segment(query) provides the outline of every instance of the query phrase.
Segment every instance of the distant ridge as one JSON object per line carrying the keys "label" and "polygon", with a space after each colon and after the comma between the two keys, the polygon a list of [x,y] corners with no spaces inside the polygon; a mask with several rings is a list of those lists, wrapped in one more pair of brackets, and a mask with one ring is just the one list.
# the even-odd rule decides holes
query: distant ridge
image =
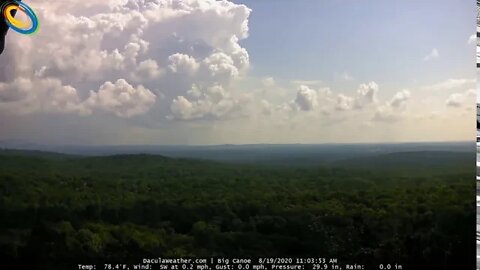
{"label": "distant ridge", "polygon": [[36,150],[29,150],[15,149],[1,148],[0,146],[0,156],[22,156],[43,157],[73,157],[74,155],[48,151]]}
{"label": "distant ridge", "polygon": [[[124,153],[120,152],[107,154],[93,155],[71,155],[55,152],[28,150],[0,149],[0,163],[2,158],[15,157],[55,159],[68,159],[113,160],[120,159],[135,162],[143,161],[150,162],[182,160],[195,163],[210,162],[217,162],[235,164],[293,167],[339,167],[381,170],[394,170],[398,168],[403,168],[423,170],[442,170],[452,167],[475,168],[476,152],[472,151],[423,150],[413,151],[406,149],[376,149],[367,152],[364,148],[359,149],[338,147],[328,148],[305,148],[292,146],[275,149],[260,149],[249,148],[232,151],[220,150],[216,148],[212,151],[189,151],[183,152],[177,149],[178,152],[169,152],[164,149],[164,154],[146,153]],[[397,152],[387,152],[395,150]]]}
{"label": "distant ridge", "polygon": [[467,167],[471,167],[473,172],[475,168],[476,153],[441,151],[420,151],[416,152],[404,152],[383,154],[366,158],[355,158],[347,159],[335,162],[334,165],[344,167],[371,169],[382,169],[407,168],[417,168],[419,169],[437,167],[440,169],[445,169],[451,167],[456,167],[460,166]]}

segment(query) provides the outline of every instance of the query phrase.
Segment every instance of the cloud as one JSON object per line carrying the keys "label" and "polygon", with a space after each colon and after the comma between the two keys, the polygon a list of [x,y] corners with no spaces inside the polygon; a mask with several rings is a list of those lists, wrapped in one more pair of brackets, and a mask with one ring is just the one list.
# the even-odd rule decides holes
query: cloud
{"label": "cloud", "polygon": [[410,91],[404,89],[404,90],[398,92],[393,96],[391,100],[379,106],[378,107],[373,118],[374,121],[392,122],[400,120],[404,115],[407,105],[408,100],[412,97]]}
{"label": "cloud", "polygon": [[197,117],[202,114],[197,113],[198,109],[199,108],[194,108],[194,104],[187,99],[183,96],[178,97],[172,101],[171,108],[172,113],[176,115],[178,118],[185,119],[191,119]]}
{"label": "cloud", "polygon": [[16,114],[27,114],[35,112],[54,113],[71,113],[88,114],[91,112],[82,106],[76,89],[69,85],[63,85],[61,81],[57,79],[51,78],[39,79],[41,78],[31,78],[19,77],[8,83],[0,83],[0,109],[3,111],[12,112]]}
{"label": "cloud", "polygon": [[156,61],[151,59],[147,59],[139,63],[132,75],[131,77],[133,81],[139,82],[152,81],[159,79],[163,73],[163,69],[161,69]]}
{"label": "cloud", "polygon": [[440,91],[451,90],[461,88],[469,87],[473,87],[476,81],[475,79],[464,78],[460,78],[456,79],[455,78],[451,78],[441,82],[431,85],[420,88],[423,90],[430,91]]}
{"label": "cloud", "polygon": [[328,88],[321,88],[316,90],[306,85],[300,85],[295,97],[290,103],[280,106],[282,108],[291,108],[300,111],[312,111],[319,110],[324,115],[329,115],[333,110],[342,111],[346,111],[354,109],[361,110],[379,102],[377,96],[379,89],[378,84],[372,81],[372,82],[360,84],[354,96],[349,96],[341,93],[339,94],[335,94]]}
{"label": "cloud", "polygon": [[471,107],[475,104],[476,100],[475,101],[476,93],[475,89],[470,89],[464,92],[456,93],[451,94],[447,99],[445,103],[448,107],[453,107],[457,108],[464,107]]}
{"label": "cloud", "polygon": [[317,97],[317,92],[307,86],[303,85],[302,84],[297,92],[294,102],[298,107],[300,110],[307,111],[311,111],[316,108],[318,104]]}
{"label": "cloud", "polygon": [[124,79],[119,79],[116,83],[106,82],[96,91],[90,91],[89,96],[84,100],[81,99],[76,89],[69,85],[63,85],[60,80],[53,78],[28,78],[20,77],[9,83],[0,83],[0,109],[11,114],[29,114],[38,112],[45,113],[72,113],[80,115],[89,115],[96,110],[101,110],[112,113],[120,117],[128,118],[140,114],[145,113],[155,103],[156,97],[151,91],[140,85],[136,88],[127,83]]}
{"label": "cloud", "polygon": [[[159,120],[169,115],[177,115],[169,109],[177,110],[187,103],[179,97],[189,100],[195,109],[188,115],[195,116],[224,115],[223,110],[239,99],[231,85],[243,73],[247,72],[250,65],[249,54],[239,43],[248,36],[248,19],[251,11],[248,7],[228,1],[194,0],[131,0],[83,1],[65,0],[52,3],[39,2],[34,5],[43,28],[35,37],[26,39],[17,34],[8,39],[7,50],[0,57],[0,61],[9,61],[8,71],[0,67],[2,82],[0,105],[5,113],[16,114],[15,104],[24,103],[33,104],[29,110],[21,110],[25,113],[47,112],[68,113],[82,111],[82,115],[104,111],[112,113],[119,117],[129,117],[145,114],[152,111],[159,115],[151,116]],[[188,94],[194,84],[203,89],[214,89],[217,85],[225,92],[223,101],[213,101],[214,94],[203,91],[203,96],[198,100]],[[52,84],[53,93],[38,90],[36,85]],[[161,91],[165,99],[155,98],[155,93]],[[174,102],[180,106],[169,106]],[[212,110],[204,113],[205,108]],[[36,86],[30,88],[29,83]]]}
{"label": "cloud", "polygon": [[382,105],[378,107],[376,112],[373,118],[374,121],[391,122],[397,121],[399,120],[399,116],[394,110],[391,106],[386,105]]}
{"label": "cloud", "polygon": [[96,93],[92,91],[89,98],[85,102],[85,106],[94,109],[98,109],[113,113],[119,117],[127,118],[145,113],[152,107],[156,100],[156,96],[152,92],[141,85],[134,87],[123,79],[119,79],[115,83],[109,82],[105,82]]}
{"label": "cloud", "polygon": [[[315,89],[305,85],[300,86],[295,93],[293,98],[278,105],[273,104],[269,101],[262,102],[260,107],[263,108],[262,114],[268,116],[272,121],[282,119],[296,123],[300,123],[304,119],[309,119],[309,121],[319,121],[323,123],[330,123],[342,121],[370,122],[374,126],[380,126],[386,123],[397,122],[404,119],[404,123],[408,123],[414,116],[418,107],[409,105],[413,103],[411,90],[405,89],[393,93],[389,99],[383,100],[379,97],[380,87],[375,81],[365,82],[359,85],[353,95],[330,90],[329,88]],[[440,87],[450,87],[458,84],[458,80],[447,80],[441,83]]]}
{"label": "cloud", "polygon": [[399,92],[398,92],[394,95],[392,99],[389,103],[393,108],[402,109],[403,109],[406,104],[406,102],[410,99],[411,95],[409,91],[407,90],[403,90]]}
{"label": "cloud", "polygon": [[463,93],[453,93],[455,94],[450,95],[446,101],[446,105],[452,107],[461,107],[464,101],[464,97]]}
{"label": "cloud", "polygon": [[183,72],[191,75],[196,73],[199,67],[199,65],[194,58],[188,55],[179,53],[178,53],[171,55],[168,59],[170,63],[168,67],[172,73],[181,73]]}
{"label": "cloud", "polygon": [[377,96],[379,89],[379,88],[378,84],[372,81],[372,82],[361,84],[357,90],[357,93],[354,104],[355,108],[360,109],[371,104],[373,104],[377,102]]}
{"label": "cloud", "polygon": [[171,112],[172,114],[167,116],[168,119],[190,120],[208,117],[218,119],[227,116],[239,107],[241,100],[233,98],[221,85],[217,85],[203,89],[199,88],[198,86],[194,85],[188,93],[189,97],[181,96],[176,97],[172,102],[170,106]]}
{"label": "cloud", "polygon": [[468,40],[468,44],[476,44],[477,40],[476,34],[472,34],[469,38]]}
{"label": "cloud", "polygon": [[342,94],[339,94],[337,97],[337,101],[335,107],[337,110],[341,111],[345,111],[350,110],[353,108],[354,100],[352,97],[349,97]]}
{"label": "cloud", "polygon": [[217,80],[229,80],[238,77],[239,73],[239,69],[235,64],[233,58],[228,54],[218,52],[220,53],[215,53],[211,55],[203,60],[203,65],[207,70],[212,79]]}
{"label": "cloud", "polygon": [[435,48],[433,48],[431,52],[425,56],[424,56],[423,60],[425,61],[429,61],[434,59],[439,58],[440,55],[438,50]]}

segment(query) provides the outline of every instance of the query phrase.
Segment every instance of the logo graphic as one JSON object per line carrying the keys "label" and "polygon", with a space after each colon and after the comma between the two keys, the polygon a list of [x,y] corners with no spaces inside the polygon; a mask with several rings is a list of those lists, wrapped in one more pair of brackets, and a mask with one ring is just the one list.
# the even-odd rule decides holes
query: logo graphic
{"label": "logo graphic", "polygon": [[[39,26],[39,22],[37,17],[34,11],[27,5],[23,3],[18,1],[13,0],[2,4],[0,11],[2,11],[6,24],[12,29],[17,32],[21,34],[28,35],[34,34],[38,30]],[[14,18],[11,11],[21,12],[25,14],[29,19],[30,22],[25,22]]]}

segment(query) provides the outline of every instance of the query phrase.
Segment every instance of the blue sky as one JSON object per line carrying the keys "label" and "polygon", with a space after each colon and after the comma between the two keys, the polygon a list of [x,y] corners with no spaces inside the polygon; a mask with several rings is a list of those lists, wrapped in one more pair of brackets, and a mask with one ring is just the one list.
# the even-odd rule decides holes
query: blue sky
{"label": "blue sky", "polygon": [[[474,21],[476,14],[473,1],[436,0],[432,1],[357,1],[353,0],[337,1],[317,1],[309,0],[289,1],[267,0],[244,0],[236,2],[245,4],[253,10],[249,21],[250,37],[241,43],[248,49],[253,67],[253,73],[259,76],[272,76],[287,80],[294,80],[300,78],[333,81],[336,73],[347,72],[361,81],[372,80],[386,83],[408,85],[414,80],[421,84],[433,83],[440,77],[461,77],[472,73],[474,47],[467,45],[467,38],[476,31]],[[421,59],[435,47],[442,55],[438,61],[425,62]]]}

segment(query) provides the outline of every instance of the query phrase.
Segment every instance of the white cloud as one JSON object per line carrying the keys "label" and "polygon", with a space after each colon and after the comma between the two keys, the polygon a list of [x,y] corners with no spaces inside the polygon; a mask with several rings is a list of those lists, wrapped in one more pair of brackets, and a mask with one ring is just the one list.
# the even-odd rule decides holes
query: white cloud
{"label": "white cloud", "polygon": [[202,89],[195,85],[193,85],[191,90],[188,93],[190,97],[180,96],[176,97],[171,103],[170,107],[172,114],[167,116],[168,119],[191,120],[207,117],[216,118],[216,119],[224,117],[228,115],[235,110],[239,108],[240,100],[234,98],[220,85],[216,85],[203,89]]}
{"label": "white cloud", "polygon": [[9,83],[0,83],[0,109],[17,114],[27,114],[35,112],[54,113],[64,112],[65,113],[70,113],[89,114],[89,110],[85,108],[80,104],[80,100],[76,89],[69,85],[63,85],[60,80],[52,78],[32,78],[19,77]]}
{"label": "white cloud", "polygon": [[407,90],[403,90],[401,91],[396,93],[393,97],[389,104],[393,107],[396,108],[401,109],[405,106],[407,101],[410,99],[411,95],[409,91]]}
{"label": "white cloud", "polygon": [[170,55],[168,59],[170,63],[168,67],[171,71],[175,73],[180,72],[184,72],[188,74],[193,74],[198,70],[199,66],[199,65],[194,58],[188,55],[179,53],[175,53],[177,54]]}
{"label": "white cloud", "polygon": [[296,97],[294,101],[300,110],[307,111],[311,111],[315,109],[318,104],[317,97],[317,92],[314,90],[308,87],[309,86],[301,85],[296,95]]}
{"label": "white cloud", "polygon": [[121,78],[114,84],[110,82],[104,83],[98,91],[90,91],[89,95],[85,100],[81,100],[77,90],[73,87],[69,85],[63,85],[60,80],[53,78],[28,78],[20,77],[9,83],[0,83],[0,109],[13,114],[27,114],[39,112],[46,113],[73,113],[81,115],[89,115],[94,111],[98,109],[113,113],[120,117],[129,117],[144,113],[155,103],[156,96],[149,90],[140,85],[136,89]]}
{"label": "white cloud", "polygon": [[450,95],[446,101],[446,105],[452,107],[461,107],[464,101],[464,97],[463,93],[453,93],[455,94]]}
{"label": "white cloud", "polygon": [[423,60],[425,61],[429,61],[434,59],[439,58],[440,55],[438,50],[435,48],[433,48],[431,52],[425,56],[424,56]]}
{"label": "white cloud", "polygon": [[392,107],[387,105],[382,105],[378,107],[376,112],[373,118],[373,120],[378,121],[389,122],[393,122],[399,120],[399,118],[398,114],[394,111]]}
{"label": "white cloud", "polygon": [[354,109],[360,110],[365,109],[372,105],[376,104],[379,101],[377,96],[379,89],[378,85],[372,81],[372,82],[360,84],[354,96],[349,96],[341,93],[339,94],[333,94],[329,88],[321,88],[316,90],[306,85],[300,85],[295,98],[286,106],[281,106],[281,108],[286,108],[290,107],[302,111],[313,111],[318,110],[324,115],[330,114],[333,110],[342,111],[346,111]]}
{"label": "white cloud", "polygon": [[468,44],[476,44],[477,40],[476,34],[472,34],[469,38],[468,40]]}
{"label": "white cloud", "polygon": [[140,82],[144,82],[150,80],[154,80],[159,79],[163,72],[163,71],[158,65],[156,61],[151,59],[147,59],[139,63],[131,77],[135,81]]}
{"label": "white cloud", "polygon": [[172,101],[171,108],[172,113],[175,114],[178,118],[185,119],[191,119],[197,117],[198,113],[195,111],[197,110],[191,102],[183,96],[178,97]]}
{"label": "white cloud", "polygon": [[336,109],[341,111],[345,111],[350,110],[353,108],[354,100],[352,97],[349,97],[342,94],[339,94],[337,97],[337,102],[335,106]]}
{"label": "white cloud", "polygon": [[377,102],[377,96],[379,89],[379,85],[374,82],[372,80],[372,82],[361,84],[357,90],[357,94],[355,100],[355,105],[354,103],[355,108],[360,109],[371,104],[373,104]]}
{"label": "white cloud", "polygon": [[475,79],[463,78],[453,78],[431,85],[420,88],[423,90],[430,91],[441,91],[450,90],[468,87],[473,87],[476,81]]}
{"label": "white cloud", "polygon": [[378,121],[393,122],[401,119],[406,109],[408,100],[412,97],[410,91],[404,89],[404,90],[398,92],[393,96],[391,100],[379,106],[378,107],[374,116],[372,120]]}
{"label": "white cloud", "polygon": [[472,107],[475,103],[476,101],[475,96],[476,98],[476,93],[475,89],[470,89],[464,92],[456,93],[451,94],[447,99],[445,103],[448,107],[457,107],[455,108],[464,107]]}
{"label": "white cloud", "polygon": [[152,107],[156,100],[156,96],[152,92],[141,85],[134,87],[123,79],[119,79],[114,83],[110,82],[106,82],[101,86],[97,92],[91,92],[89,98],[85,101],[85,105],[90,108],[99,109],[109,112],[111,112],[120,117],[128,118],[136,115],[143,114],[149,110]]}
{"label": "white cloud", "polygon": [[228,80],[236,78],[239,74],[239,70],[235,64],[233,58],[228,54],[218,52],[220,53],[215,53],[204,59],[202,64],[207,70],[212,79],[220,81],[221,80]]}
{"label": "white cloud", "polygon": [[[8,41],[7,48],[0,60],[9,62],[8,79],[4,70],[0,67],[0,74],[7,79],[2,85],[0,105],[3,109],[14,108],[13,103],[26,102],[38,105],[30,108],[29,113],[52,111],[46,109],[56,102],[41,96],[46,92],[29,93],[37,91],[25,86],[19,91],[17,84],[57,82],[54,89],[67,92],[70,97],[68,110],[56,109],[57,113],[74,111],[73,107],[78,107],[93,113],[99,108],[121,117],[129,117],[147,113],[151,107],[158,106],[156,119],[163,119],[171,113],[159,107],[169,108],[170,102],[178,102],[180,97],[190,100],[193,106],[211,109],[213,111],[193,115],[224,115],[223,111],[235,100],[232,83],[249,68],[249,54],[238,42],[248,37],[248,20],[251,10],[245,6],[228,1],[196,0],[108,0],[104,1],[88,0],[81,1],[66,0],[53,3],[37,2],[35,8],[42,23],[41,31],[32,38],[24,39],[19,35],[13,35]],[[212,89],[217,85],[222,88],[228,100],[216,102],[210,99],[216,95],[203,93],[205,100],[196,100],[188,94],[193,84],[205,89]],[[165,102],[160,102],[149,89],[160,89],[165,96]],[[58,99],[59,104],[65,101],[61,94],[50,96]],[[202,105],[202,102],[214,102],[215,106]],[[24,82],[15,82],[14,78],[23,78]],[[13,109],[7,112],[14,114],[17,110]],[[98,93],[89,91],[98,88]],[[143,85],[134,87],[131,83]]]}

